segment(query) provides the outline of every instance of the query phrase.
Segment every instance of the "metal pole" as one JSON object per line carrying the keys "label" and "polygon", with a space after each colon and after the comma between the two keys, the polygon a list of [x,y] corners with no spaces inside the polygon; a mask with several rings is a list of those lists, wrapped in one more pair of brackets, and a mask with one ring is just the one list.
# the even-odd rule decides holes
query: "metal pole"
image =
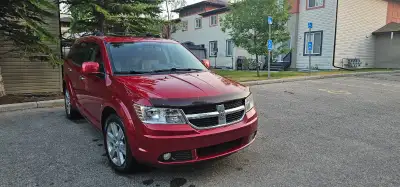
{"label": "metal pole", "polygon": [[[312,51],[309,49],[311,48],[308,49],[309,53],[309,76],[311,76],[311,55]],[[309,30],[309,42],[311,42],[311,27]]]}
{"label": "metal pole", "polygon": [[[270,72],[271,57],[271,50],[268,50],[268,79],[270,79],[270,75],[271,77]],[[269,24],[269,39],[271,39],[271,24]]]}
{"label": "metal pole", "polygon": [[214,68],[218,67],[216,66],[217,64],[216,60],[217,56],[215,56],[215,67]]}

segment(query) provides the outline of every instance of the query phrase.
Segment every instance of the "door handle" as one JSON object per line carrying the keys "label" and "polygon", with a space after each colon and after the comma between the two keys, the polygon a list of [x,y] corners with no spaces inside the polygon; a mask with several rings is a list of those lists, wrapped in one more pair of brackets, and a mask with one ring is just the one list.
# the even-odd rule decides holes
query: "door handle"
{"label": "door handle", "polygon": [[70,68],[67,69],[69,70],[67,71],[72,72],[72,69]]}
{"label": "door handle", "polygon": [[79,76],[80,80],[85,80],[85,77],[83,76]]}

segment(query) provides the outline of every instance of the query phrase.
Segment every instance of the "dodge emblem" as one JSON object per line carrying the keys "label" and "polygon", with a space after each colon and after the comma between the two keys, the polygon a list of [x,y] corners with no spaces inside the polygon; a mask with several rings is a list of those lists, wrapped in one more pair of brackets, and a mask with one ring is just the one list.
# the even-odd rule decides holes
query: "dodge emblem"
{"label": "dodge emblem", "polygon": [[221,105],[217,105],[216,107],[218,114],[219,112],[218,117],[218,123],[221,124],[226,124],[226,119],[225,108],[223,104]]}

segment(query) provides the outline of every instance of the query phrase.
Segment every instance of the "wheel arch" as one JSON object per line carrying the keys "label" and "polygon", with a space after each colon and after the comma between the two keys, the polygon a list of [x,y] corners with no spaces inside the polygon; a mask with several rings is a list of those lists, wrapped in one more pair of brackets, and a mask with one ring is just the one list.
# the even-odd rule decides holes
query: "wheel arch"
{"label": "wheel arch", "polygon": [[105,122],[110,115],[113,114],[114,114],[118,115],[117,111],[112,107],[111,106],[108,106],[104,107],[104,108],[101,115],[101,125],[102,131],[104,131],[105,123]]}

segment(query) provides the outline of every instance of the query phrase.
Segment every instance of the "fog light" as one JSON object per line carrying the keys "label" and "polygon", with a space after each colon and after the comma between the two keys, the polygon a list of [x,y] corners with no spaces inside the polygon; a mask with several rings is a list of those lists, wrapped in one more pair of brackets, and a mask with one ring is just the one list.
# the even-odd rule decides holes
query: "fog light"
{"label": "fog light", "polygon": [[165,160],[169,160],[171,157],[171,153],[166,153],[164,154],[163,155],[163,159]]}

